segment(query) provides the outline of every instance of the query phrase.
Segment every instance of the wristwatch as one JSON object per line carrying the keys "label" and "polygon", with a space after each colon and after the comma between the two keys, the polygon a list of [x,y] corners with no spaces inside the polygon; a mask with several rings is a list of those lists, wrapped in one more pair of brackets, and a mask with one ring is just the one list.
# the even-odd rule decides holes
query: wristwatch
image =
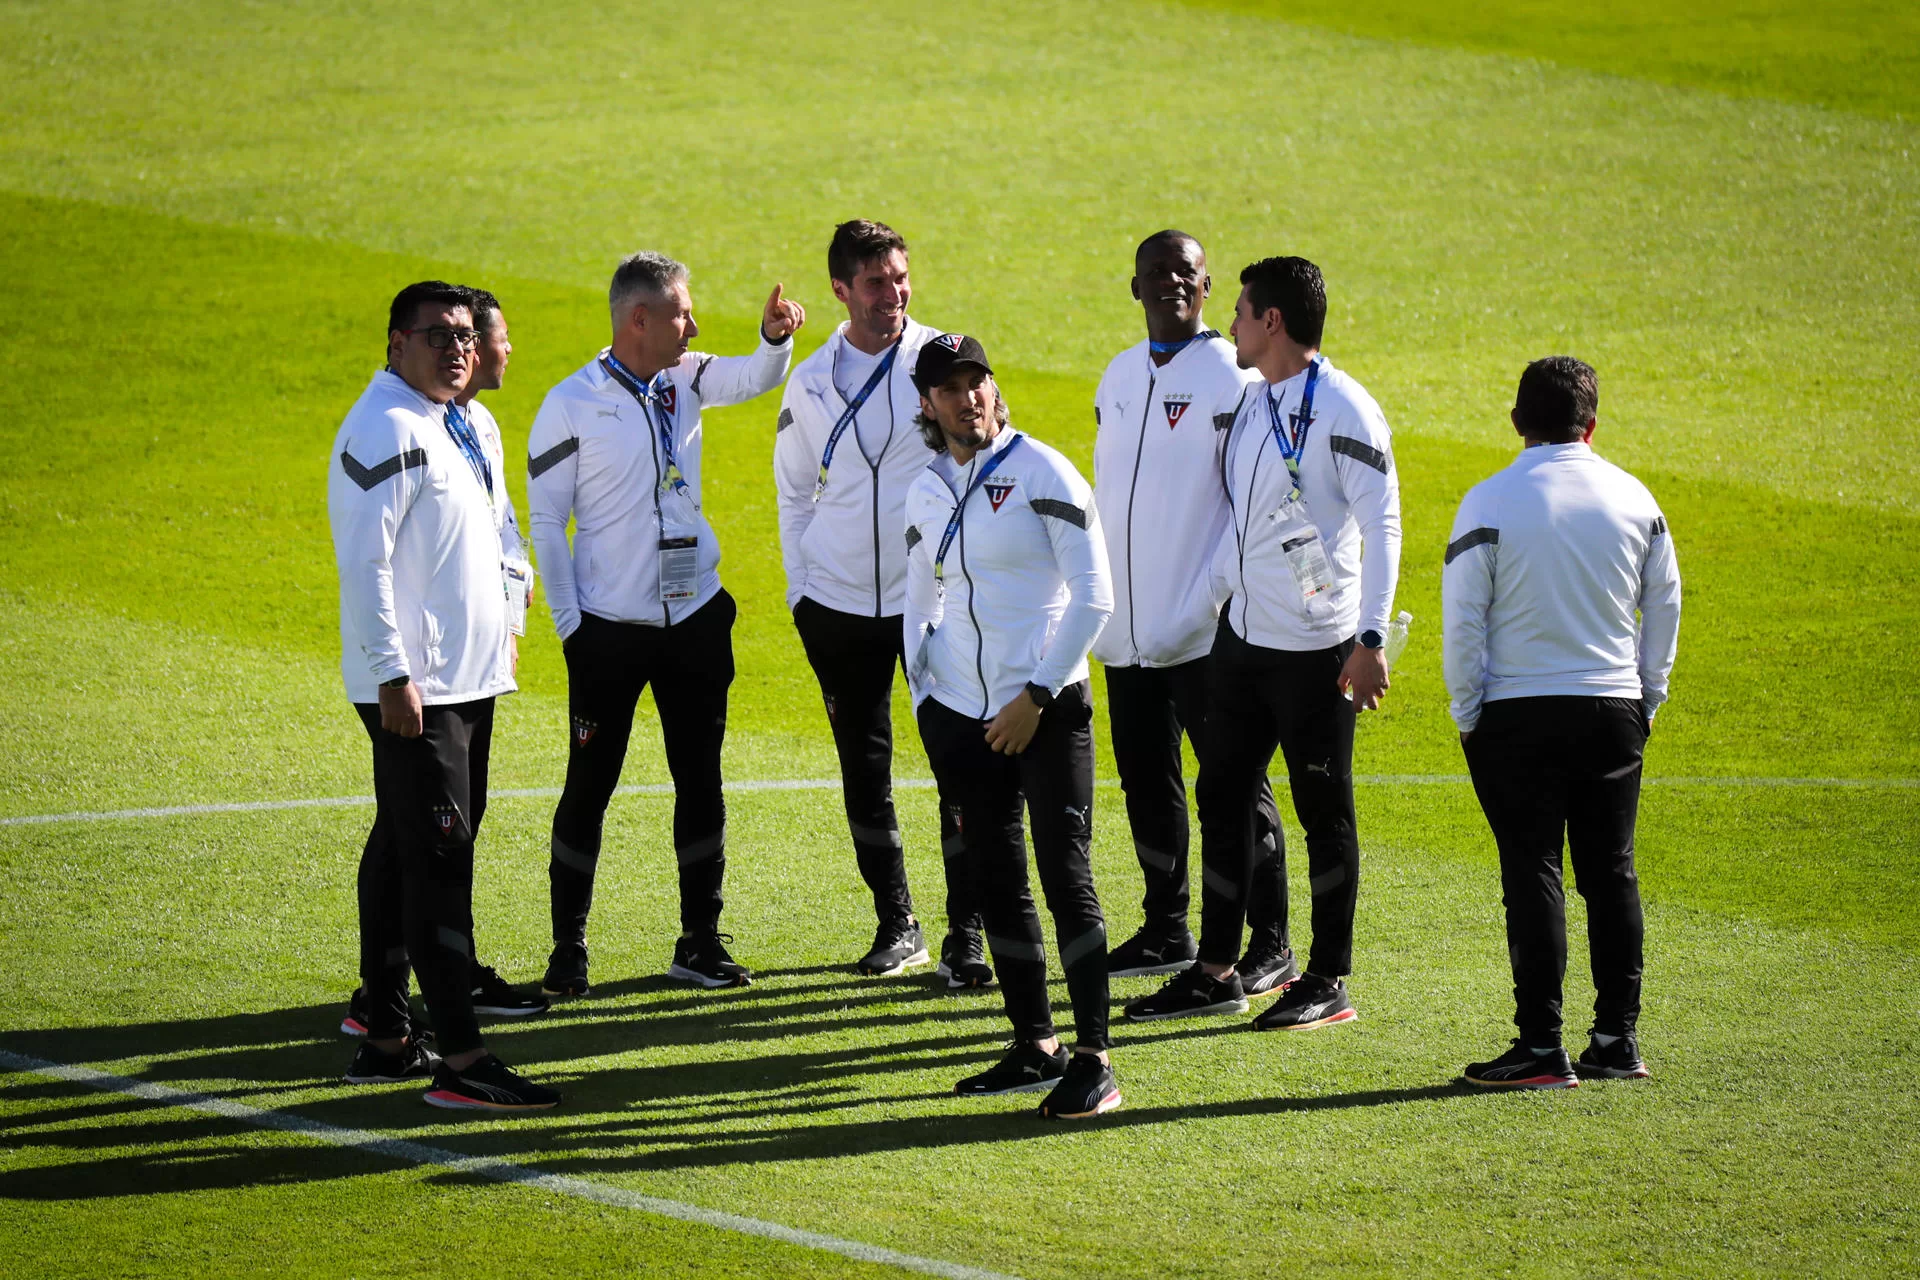
{"label": "wristwatch", "polygon": [[396,689],[406,687],[410,682],[410,675],[403,674],[392,679],[382,682],[382,687],[387,688]]}
{"label": "wristwatch", "polygon": [[1360,633],[1357,639],[1359,645],[1367,649],[1378,650],[1382,648],[1384,642],[1380,632],[1373,630],[1368,630]]}
{"label": "wristwatch", "polygon": [[1054,694],[1044,687],[1032,682],[1028,682],[1025,688],[1034,704],[1043,711],[1049,707],[1054,700]]}

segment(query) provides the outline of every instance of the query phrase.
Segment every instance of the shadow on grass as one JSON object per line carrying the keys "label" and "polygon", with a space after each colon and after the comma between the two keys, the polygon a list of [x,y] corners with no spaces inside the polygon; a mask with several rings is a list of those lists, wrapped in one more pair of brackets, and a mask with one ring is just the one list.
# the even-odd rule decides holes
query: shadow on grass
{"label": "shadow on grass", "polygon": [[[1061,1131],[1034,1118],[1038,1098],[959,1099],[947,1082],[998,1058],[1007,1033],[998,997],[949,997],[911,980],[856,980],[840,995],[812,982],[695,994],[643,979],[604,987],[600,999],[564,1005],[549,1017],[488,1027],[489,1042],[566,1095],[562,1111],[520,1121],[484,1121],[446,1133],[450,1116],[419,1105],[417,1085],[347,1090],[336,1083],[354,1048],[336,1032],[339,1004],[132,1025],[0,1033],[0,1049],[69,1065],[143,1061],[119,1074],[346,1128],[417,1139],[467,1155],[496,1156],[555,1173],[641,1173],[1043,1139]],[[385,1158],[296,1139],[264,1138],[255,1125],[71,1083],[15,1074],[0,1089],[0,1153],[14,1152],[16,1167],[0,1173],[0,1200],[68,1200],[274,1185],[363,1175]],[[1261,1117],[1467,1096],[1449,1084],[1304,1097],[1268,1097],[1122,1109],[1077,1131],[1147,1127],[1222,1118]],[[1122,1089],[1151,1085],[1124,1065],[1134,1050],[1151,1044],[1242,1033],[1240,1023],[1202,1022],[1121,1031]],[[895,1031],[881,1042],[796,1046],[806,1035],[856,1036],[877,1026]],[[646,1049],[714,1045],[700,1060],[646,1061]],[[628,1054],[618,1065],[569,1072],[568,1062]],[[471,1180],[450,1170],[440,1180]]]}

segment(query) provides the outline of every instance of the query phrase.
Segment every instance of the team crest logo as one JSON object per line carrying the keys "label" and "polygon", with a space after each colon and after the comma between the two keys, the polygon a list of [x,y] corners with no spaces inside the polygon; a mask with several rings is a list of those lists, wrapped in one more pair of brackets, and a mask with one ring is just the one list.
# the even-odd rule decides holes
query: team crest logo
{"label": "team crest logo", "polygon": [[677,387],[669,382],[657,392],[657,402],[664,413],[670,417],[675,413],[677,401]]}
{"label": "team crest logo", "polygon": [[433,813],[436,826],[443,837],[452,835],[458,821],[458,814],[456,809],[448,804],[434,807]]}
{"label": "team crest logo", "polygon": [[1176,428],[1184,414],[1190,406],[1190,397],[1170,397],[1163,400],[1163,406],[1170,430]]}
{"label": "team crest logo", "polygon": [[1012,479],[996,480],[990,479],[984,482],[983,487],[991,503],[993,511],[997,512],[1011,492],[1015,483]]}
{"label": "team crest logo", "polygon": [[573,745],[577,748],[583,748],[588,745],[597,730],[597,724],[580,718],[573,718],[572,723],[572,737]]}
{"label": "team crest logo", "polygon": [[934,338],[934,342],[952,352],[957,352],[964,340],[964,335],[949,333],[940,335]]}

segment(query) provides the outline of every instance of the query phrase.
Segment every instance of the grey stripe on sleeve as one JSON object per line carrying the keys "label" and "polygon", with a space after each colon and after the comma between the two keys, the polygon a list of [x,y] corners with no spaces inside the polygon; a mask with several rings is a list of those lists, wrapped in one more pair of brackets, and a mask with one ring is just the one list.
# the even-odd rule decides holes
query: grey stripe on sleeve
{"label": "grey stripe on sleeve", "polygon": [[776,434],[783,431],[793,424],[794,418],[791,408],[782,408],[778,416],[776,426]]}
{"label": "grey stripe on sleeve", "polygon": [[699,396],[702,378],[715,357],[708,355],[702,358],[689,387],[690,394]]}
{"label": "grey stripe on sleeve", "polygon": [[923,539],[923,535],[917,526],[910,525],[906,528],[905,535],[906,548],[910,553]]}
{"label": "grey stripe on sleeve", "polygon": [[1468,532],[1448,545],[1445,556],[1445,564],[1449,565],[1459,556],[1477,546],[1484,545],[1497,545],[1499,541],[1499,530],[1489,527],[1479,527]]}
{"label": "grey stripe on sleeve", "polygon": [[579,441],[577,437],[569,437],[547,451],[537,456],[530,456],[528,464],[529,478],[534,480],[579,450]]}
{"label": "grey stripe on sleeve", "polygon": [[348,452],[343,450],[340,457],[344,473],[362,489],[367,491],[407,469],[427,466],[428,456],[424,449],[416,448],[397,454],[370,468],[362,465]]}
{"label": "grey stripe on sleeve", "polygon": [[1664,516],[1656,518],[1652,526],[1650,532],[1650,539],[1657,538],[1667,533],[1668,529],[1667,523]]}
{"label": "grey stripe on sleeve", "polygon": [[1329,447],[1333,452],[1351,457],[1385,474],[1389,472],[1391,464],[1389,455],[1360,440],[1340,435],[1330,435],[1328,439]]}
{"label": "grey stripe on sleeve", "polygon": [[1051,517],[1073,525],[1083,530],[1087,528],[1087,516],[1084,509],[1071,503],[1059,499],[1037,498],[1030,501],[1029,505],[1035,514],[1045,517]]}

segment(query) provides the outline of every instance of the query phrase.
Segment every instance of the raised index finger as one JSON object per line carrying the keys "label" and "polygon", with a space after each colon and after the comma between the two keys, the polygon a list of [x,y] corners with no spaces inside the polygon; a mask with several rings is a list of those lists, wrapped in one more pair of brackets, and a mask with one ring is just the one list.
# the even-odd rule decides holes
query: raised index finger
{"label": "raised index finger", "polygon": [[766,307],[767,311],[772,311],[781,301],[783,290],[783,283],[776,283],[769,297]]}

